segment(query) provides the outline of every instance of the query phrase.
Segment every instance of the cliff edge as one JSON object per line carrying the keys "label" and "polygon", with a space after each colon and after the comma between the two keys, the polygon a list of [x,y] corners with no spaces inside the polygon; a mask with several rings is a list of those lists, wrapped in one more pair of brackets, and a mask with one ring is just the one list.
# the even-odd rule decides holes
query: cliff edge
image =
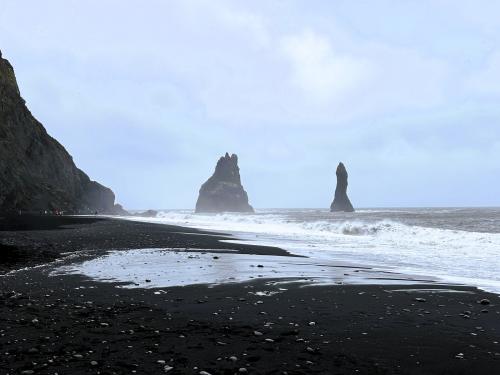
{"label": "cliff edge", "polygon": [[20,94],[13,67],[2,55],[0,50],[0,212],[23,211],[33,212],[62,211],[69,213],[95,213],[124,214],[125,212],[119,205],[115,205],[115,195],[110,189],[92,180],[82,171],[76,167],[71,156],[62,145],[49,135],[41,123],[36,120],[28,109]]}

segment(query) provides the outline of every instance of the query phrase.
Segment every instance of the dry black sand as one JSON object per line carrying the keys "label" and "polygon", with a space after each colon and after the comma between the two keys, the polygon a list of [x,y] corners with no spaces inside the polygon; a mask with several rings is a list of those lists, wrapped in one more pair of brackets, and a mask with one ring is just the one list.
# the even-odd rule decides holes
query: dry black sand
{"label": "dry black sand", "polygon": [[[500,374],[500,308],[498,296],[465,287],[453,287],[470,293],[401,292],[406,286],[324,286],[304,287],[287,283],[287,290],[271,296],[256,296],[253,292],[278,289],[261,281],[212,287],[196,286],[156,289],[125,289],[113,284],[93,282],[80,276],[48,276],[49,267],[38,267],[0,277],[0,374],[7,374],[163,374],[181,374],[240,374]],[[96,256],[110,249],[153,247],[228,248],[227,244],[217,242],[217,237],[200,235],[197,231],[184,228],[93,218],[8,218],[0,221],[0,259],[2,272],[59,258],[66,252],[93,250]],[[231,244],[230,247],[245,253],[288,255],[280,249]],[[491,303],[484,305],[477,302],[487,298]]]}

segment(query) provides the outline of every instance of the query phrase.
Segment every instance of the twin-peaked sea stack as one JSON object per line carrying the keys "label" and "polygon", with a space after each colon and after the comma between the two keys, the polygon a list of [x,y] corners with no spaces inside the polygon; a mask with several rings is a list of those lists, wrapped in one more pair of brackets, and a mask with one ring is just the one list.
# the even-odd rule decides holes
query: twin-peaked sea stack
{"label": "twin-peaked sea stack", "polygon": [[0,52],[0,213],[25,212],[64,211],[70,213],[93,213],[97,211],[101,213],[122,214],[126,213],[119,205],[115,205],[115,195],[110,189],[90,179],[84,172],[77,168],[71,156],[61,144],[49,135],[41,123],[33,117],[20,94],[13,68]]}
{"label": "twin-peaked sea stack", "polygon": [[341,161],[337,168],[336,173],[337,179],[337,183],[334,200],[331,205],[330,210],[332,212],[340,211],[349,212],[354,212],[354,209],[347,195],[348,179],[348,174],[344,165]]}
{"label": "twin-peaked sea stack", "polygon": [[255,212],[248,201],[248,196],[242,185],[239,171],[237,154],[230,155],[226,152],[225,156],[221,157],[217,163],[214,173],[201,187],[196,205],[196,213],[235,212]]}

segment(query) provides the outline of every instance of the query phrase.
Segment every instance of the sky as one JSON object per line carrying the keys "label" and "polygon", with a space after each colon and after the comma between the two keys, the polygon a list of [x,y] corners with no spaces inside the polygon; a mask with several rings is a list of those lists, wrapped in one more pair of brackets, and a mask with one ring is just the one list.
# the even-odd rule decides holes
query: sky
{"label": "sky", "polygon": [[500,206],[500,2],[477,0],[282,1],[166,0],[0,0],[0,51],[14,66],[21,92],[34,116],[66,147],[82,170],[114,191],[119,202],[131,209],[194,207],[201,184],[212,174],[217,159],[226,152],[238,154],[243,184],[255,208],[329,207],[334,195],[336,165],[342,160],[349,171],[349,195],[355,207],[463,206]]}

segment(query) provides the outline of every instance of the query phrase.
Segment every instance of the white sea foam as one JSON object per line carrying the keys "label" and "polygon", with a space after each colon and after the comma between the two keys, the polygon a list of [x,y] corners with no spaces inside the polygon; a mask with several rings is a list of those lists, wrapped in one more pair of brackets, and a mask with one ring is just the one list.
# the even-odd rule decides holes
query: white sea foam
{"label": "white sea foam", "polygon": [[[273,210],[261,211],[256,214],[235,214],[201,215],[186,211],[162,211],[157,218],[134,218],[136,220],[186,226],[208,230],[233,233],[239,239],[256,241],[260,244],[278,246],[298,255],[304,255],[316,260],[333,261],[344,261],[356,264],[395,269],[401,272],[438,277],[451,282],[477,286],[486,290],[500,293],[500,233],[490,233],[482,231],[481,223],[492,219],[482,220],[480,213],[471,214],[459,209],[446,209],[418,211],[404,210],[361,210],[357,213],[333,215],[325,211],[313,210]],[[497,232],[497,221],[490,225]],[[461,227],[474,229],[464,231]]]}

